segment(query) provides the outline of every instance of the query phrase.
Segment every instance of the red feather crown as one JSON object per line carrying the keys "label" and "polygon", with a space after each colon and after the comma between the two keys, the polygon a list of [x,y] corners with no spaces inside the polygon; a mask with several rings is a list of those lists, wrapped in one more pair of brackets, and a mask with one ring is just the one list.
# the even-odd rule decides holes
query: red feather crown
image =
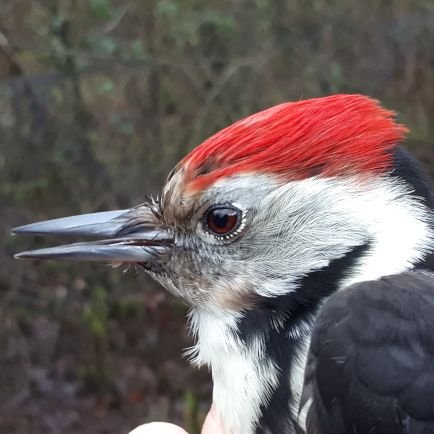
{"label": "red feather crown", "polygon": [[313,175],[326,176],[335,176],[344,174],[386,171],[391,163],[391,149],[400,142],[408,131],[406,127],[395,122],[395,113],[382,108],[377,101],[361,95],[336,95],[277,105],[245,118],[214,134],[186,156],[181,162],[185,170],[187,189],[197,191],[206,188],[221,178],[242,173],[272,173],[287,179],[302,179]]}

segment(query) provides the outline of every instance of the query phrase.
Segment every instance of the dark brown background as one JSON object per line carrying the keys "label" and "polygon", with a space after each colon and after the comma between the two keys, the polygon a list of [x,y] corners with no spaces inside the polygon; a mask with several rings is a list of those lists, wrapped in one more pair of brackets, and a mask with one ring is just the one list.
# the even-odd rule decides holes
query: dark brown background
{"label": "dark brown background", "polygon": [[11,434],[80,434],[125,433],[137,424],[154,418],[179,422],[195,434],[209,400],[211,388],[207,373],[193,370],[181,356],[182,349],[191,344],[184,326],[185,308],[154,285],[138,270],[113,270],[102,265],[13,261],[10,255],[22,249],[47,245],[47,240],[9,237],[12,226],[52,217],[124,207],[140,202],[145,193],[156,193],[173,164],[209,134],[243,116],[276,103],[339,92],[361,92],[377,98],[400,113],[400,120],[412,128],[408,144],[434,175],[434,4],[432,0],[180,0],[0,0],[0,226],[2,247],[0,256],[0,432]]}

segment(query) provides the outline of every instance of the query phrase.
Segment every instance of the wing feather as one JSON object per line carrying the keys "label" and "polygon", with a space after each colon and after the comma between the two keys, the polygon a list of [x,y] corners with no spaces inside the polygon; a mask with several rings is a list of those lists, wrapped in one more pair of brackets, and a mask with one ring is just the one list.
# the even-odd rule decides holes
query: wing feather
{"label": "wing feather", "polygon": [[309,434],[335,434],[354,433],[385,434],[392,433],[425,434],[434,433],[434,274],[421,271],[415,271],[387,277],[375,281],[356,284],[333,295],[321,309],[314,328],[306,372],[305,389],[308,396],[303,399],[313,399],[307,415],[306,428]]}

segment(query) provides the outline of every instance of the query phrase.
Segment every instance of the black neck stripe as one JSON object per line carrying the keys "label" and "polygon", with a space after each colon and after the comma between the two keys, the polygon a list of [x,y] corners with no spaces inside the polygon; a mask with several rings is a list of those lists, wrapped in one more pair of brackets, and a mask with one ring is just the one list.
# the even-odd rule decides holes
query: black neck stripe
{"label": "black neck stripe", "polygon": [[[290,388],[290,381],[291,369],[295,358],[303,343],[301,339],[292,338],[291,330],[295,330],[301,322],[311,326],[318,308],[323,300],[337,290],[340,282],[347,277],[360,258],[369,250],[370,242],[355,247],[341,258],[333,260],[328,266],[313,272],[300,279],[298,291],[272,298],[264,297],[259,297],[257,306],[254,310],[246,312],[239,323],[237,332],[239,336],[247,345],[251,344],[253,338],[264,335],[266,357],[272,360],[279,370],[280,376],[280,382],[267,405],[261,405],[261,415],[256,432],[258,434],[266,432],[293,432],[295,424],[295,416],[291,414],[290,403],[294,396]],[[273,316],[278,316],[283,319],[283,326],[277,330],[273,325]]]}

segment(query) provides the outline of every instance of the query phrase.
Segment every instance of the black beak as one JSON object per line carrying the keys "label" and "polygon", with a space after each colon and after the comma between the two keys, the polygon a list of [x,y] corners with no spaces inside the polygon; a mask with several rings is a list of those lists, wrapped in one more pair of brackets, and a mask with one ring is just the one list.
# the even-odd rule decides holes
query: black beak
{"label": "black beak", "polygon": [[56,219],[17,227],[11,231],[16,234],[71,235],[89,237],[104,237],[105,239],[94,241],[82,242],[55,247],[23,252],[15,255],[15,258],[46,259],[88,261],[143,263],[164,263],[169,259],[173,244],[173,241],[167,231],[161,227],[157,218],[147,204],[131,209],[87,214]]}

